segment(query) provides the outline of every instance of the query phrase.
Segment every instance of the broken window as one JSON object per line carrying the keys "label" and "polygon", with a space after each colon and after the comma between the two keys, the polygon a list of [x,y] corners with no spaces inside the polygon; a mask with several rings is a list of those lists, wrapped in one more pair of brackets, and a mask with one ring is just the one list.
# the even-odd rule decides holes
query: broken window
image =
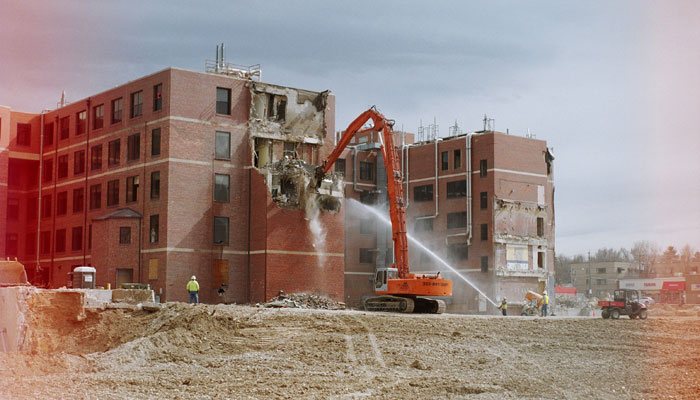
{"label": "broken window", "polygon": [[119,201],[119,180],[112,180],[107,182],[107,207],[111,206],[118,205]]}
{"label": "broken window", "polygon": [[139,176],[133,176],[127,178],[126,183],[126,202],[133,202],[137,201],[138,195],[139,180]]}
{"label": "broken window", "polygon": [[85,150],[79,150],[81,151],[76,151],[74,154],[74,175],[84,174],[85,170]]}
{"label": "broken window", "polygon": [[480,236],[482,241],[488,240],[488,224],[481,224],[480,226],[481,234]]}
{"label": "broken window", "polygon": [[267,119],[275,121],[284,121],[286,116],[286,105],[287,101],[286,96],[281,95],[267,94],[268,98],[267,111]]}
{"label": "broken window", "polygon": [[153,86],[153,111],[158,111],[162,109],[162,100],[163,102],[162,95],[162,86],[163,88],[162,82],[158,84]]}
{"label": "broken window", "polygon": [[17,137],[16,142],[18,146],[31,146],[31,124],[27,123],[17,123]]}
{"label": "broken window", "polygon": [[96,145],[91,148],[91,170],[94,170],[101,169],[102,163],[102,145]]}
{"label": "broken window", "polygon": [[230,107],[231,103],[231,89],[217,87],[216,98],[216,114],[230,115],[231,113]]}
{"label": "broken window", "polygon": [[433,224],[434,218],[430,217],[417,217],[414,224],[414,230],[416,233],[421,232],[428,232],[433,231]]}
{"label": "broken window", "polygon": [[76,114],[76,136],[82,135],[82,134],[86,133],[86,124],[87,112],[84,110],[77,113]]}
{"label": "broken window", "polygon": [[482,256],[481,259],[481,272],[488,272],[489,263],[489,259],[488,256]]}
{"label": "broken window", "polygon": [[361,161],[360,164],[360,179],[363,180],[373,181],[374,179],[374,163]]}
{"label": "broken window", "polygon": [[112,100],[111,105],[112,110],[111,117],[111,124],[114,124],[122,121],[122,116],[123,110],[122,99],[120,96],[120,98]]}
{"label": "broken window", "polygon": [[453,154],[454,160],[453,162],[454,164],[453,168],[456,169],[460,169],[461,167],[461,151],[460,149],[456,149]]}
{"label": "broken window", "polygon": [[375,231],[375,223],[374,219],[368,218],[366,219],[362,219],[360,222],[360,233],[363,234],[373,234]]}
{"label": "broken window", "polygon": [[214,230],[213,234],[214,240],[214,244],[225,245],[229,243],[229,217],[214,217]]}
{"label": "broken window", "polygon": [[451,198],[464,197],[466,196],[466,180],[459,180],[457,181],[447,182],[447,198]]}
{"label": "broken window", "polygon": [[97,209],[101,207],[101,184],[90,185],[90,209]]}
{"label": "broken window", "polygon": [[542,217],[537,217],[537,236],[542,237],[544,236],[544,218]]}
{"label": "broken window", "polygon": [[215,142],[215,158],[222,160],[230,160],[230,132],[216,131]]}
{"label": "broken window", "polygon": [[373,249],[365,248],[360,248],[359,251],[359,263],[364,264],[370,264],[374,263],[373,254],[375,253],[371,250]]}
{"label": "broken window", "polygon": [[480,192],[480,209],[487,209],[488,207],[488,193],[486,192]]}
{"label": "broken window", "polygon": [[414,186],[414,201],[418,202],[423,201],[429,201],[433,200],[433,186],[431,183],[430,185]]}
{"label": "broken window", "polygon": [[83,229],[82,225],[77,227],[73,227],[72,230],[72,235],[71,250],[73,251],[77,251],[82,250],[83,233]]}
{"label": "broken window", "polygon": [[57,176],[58,179],[66,178],[68,175],[68,155],[62,155],[58,157]]}
{"label": "broken window", "polygon": [[230,181],[230,175],[226,174],[215,174],[214,199],[215,202],[229,202],[230,196],[230,187],[229,189]]}
{"label": "broken window", "polygon": [[64,229],[58,229],[55,233],[55,251],[58,252],[64,252],[65,250],[66,238],[66,230]]}
{"label": "broken window", "polygon": [[143,91],[138,91],[130,94],[131,101],[131,106],[130,117],[132,118],[137,117],[142,115],[143,101]]}
{"label": "broken window", "polygon": [[67,213],[67,204],[68,200],[67,191],[63,191],[65,192],[61,192],[56,195],[56,203],[57,201],[56,210],[56,215],[59,216],[66,215]]}
{"label": "broken window", "polygon": [[468,259],[468,247],[466,243],[462,243],[458,244],[453,244],[448,246],[448,256],[450,260],[455,261],[465,260]]}
{"label": "broken window", "polygon": [[52,196],[50,195],[46,195],[42,196],[42,207],[41,216],[42,218],[46,218],[51,217],[52,211]]}
{"label": "broken window", "polygon": [[129,227],[120,227],[119,234],[119,243],[122,244],[130,244],[131,242],[131,228]]}
{"label": "broken window", "polygon": [[151,156],[156,156],[160,155],[161,151],[161,130],[160,128],[156,128],[152,130],[151,139]]}
{"label": "broken window", "polygon": [[456,212],[454,213],[447,213],[447,228],[450,229],[465,228],[467,225],[467,212]]}
{"label": "broken window", "polygon": [[150,243],[157,243],[159,240],[159,214],[155,214],[150,216],[149,223],[149,239]]}
{"label": "broken window", "polygon": [[103,127],[104,123],[104,106],[105,105],[101,104],[94,107],[93,108],[93,129],[100,129]]}
{"label": "broken window", "polygon": [[443,170],[444,171],[449,169],[449,152],[445,151],[444,150],[441,154],[441,170]]}
{"label": "broken window", "polygon": [[160,173],[159,171],[155,171],[151,173],[150,196],[151,200],[159,199],[160,195]]}
{"label": "broken window", "polygon": [[62,117],[59,122],[59,138],[62,140],[69,139],[69,135],[70,117],[68,116],[64,117]]}
{"label": "broken window", "polygon": [[140,133],[136,133],[129,136],[127,142],[127,161],[132,161],[140,159]]}
{"label": "broken window", "polygon": [[486,177],[487,175],[487,161],[486,159],[482,159],[481,161],[480,159],[480,177]]}
{"label": "broken window", "polygon": [[284,142],[284,156],[288,156],[295,159],[297,158],[297,153],[296,149],[297,147],[297,143],[291,142]]}
{"label": "broken window", "polygon": [[120,163],[120,139],[112,140],[108,145],[108,166],[116,165]]}
{"label": "broken window", "polygon": [[335,163],[334,168],[335,172],[342,174],[345,174],[346,170],[346,160],[344,159],[337,159]]}

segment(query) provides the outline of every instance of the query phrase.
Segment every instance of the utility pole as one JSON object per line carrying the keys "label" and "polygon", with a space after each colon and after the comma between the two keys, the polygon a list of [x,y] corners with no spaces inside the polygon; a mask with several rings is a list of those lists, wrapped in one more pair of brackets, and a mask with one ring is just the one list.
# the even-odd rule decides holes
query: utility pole
{"label": "utility pole", "polygon": [[588,296],[589,298],[592,297],[592,277],[591,268],[590,251],[588,251]]}

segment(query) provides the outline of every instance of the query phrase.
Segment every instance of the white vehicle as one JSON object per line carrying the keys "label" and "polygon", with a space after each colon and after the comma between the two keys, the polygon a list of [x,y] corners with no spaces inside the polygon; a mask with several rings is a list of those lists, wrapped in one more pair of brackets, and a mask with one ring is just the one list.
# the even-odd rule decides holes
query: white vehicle
{"label": "white vehicle", "polygon": [[648,306],[655,303],[655,301],[653,298],[646,296],[640,298],[640,302]]}

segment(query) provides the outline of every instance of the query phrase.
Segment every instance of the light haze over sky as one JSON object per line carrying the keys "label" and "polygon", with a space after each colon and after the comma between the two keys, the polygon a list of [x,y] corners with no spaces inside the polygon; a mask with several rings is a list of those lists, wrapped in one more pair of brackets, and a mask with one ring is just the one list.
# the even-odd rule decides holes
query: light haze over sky
{"label": "light haze over sky", "polygon": [[264,81],[314,90],[330,89],[336,96],[336,129],[342,129],[359,113],[373,104],[407,131],[415,132],[420,122],[436,118],[443,136],[455,121],[466,131],[480,130],[484,113],[495,119],[495,129],[521,135],[529,131],[549,143],[555,156],[556,251],[570,255],[604,247],[629,247],[637,240],[652,240],[661,246],[689,244],[700,250],[700,15],[700,1],[474,1],[466,2],[418,1],[301,1],[67,1],[3,0],[0,21],[0,103],[20,111],[34,112],[55,107],[62,90],[74,101],[170,66],[203,72],[204,59],[213,59],[216,43],[226,43],[226,60],[239,64],[262,64]]}

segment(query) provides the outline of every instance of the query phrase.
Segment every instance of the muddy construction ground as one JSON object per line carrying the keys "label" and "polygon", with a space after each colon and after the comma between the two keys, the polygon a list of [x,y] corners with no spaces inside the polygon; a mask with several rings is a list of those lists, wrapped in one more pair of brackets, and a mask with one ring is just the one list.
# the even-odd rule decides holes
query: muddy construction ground
{"label": "muddy construction ground", "polygon": [[[0,353],[0,396],[4,399],[65,398],[124,399],[220,399],[328,398],[333,399],[444,399],[613,399],[700,398],[700,320],[697,316],[677,317],[652,316],[647,320],[576,318],[485,317],[456,315],[408,315],[301,309],[269,309],[241,306],[171,304],[154,313],[124,310],[88,312],[85,319],[71,323],[73,329],[57,331],[61,352],[30,351],[21,353]],[[51,334],[50,325],[40,328]]]}

